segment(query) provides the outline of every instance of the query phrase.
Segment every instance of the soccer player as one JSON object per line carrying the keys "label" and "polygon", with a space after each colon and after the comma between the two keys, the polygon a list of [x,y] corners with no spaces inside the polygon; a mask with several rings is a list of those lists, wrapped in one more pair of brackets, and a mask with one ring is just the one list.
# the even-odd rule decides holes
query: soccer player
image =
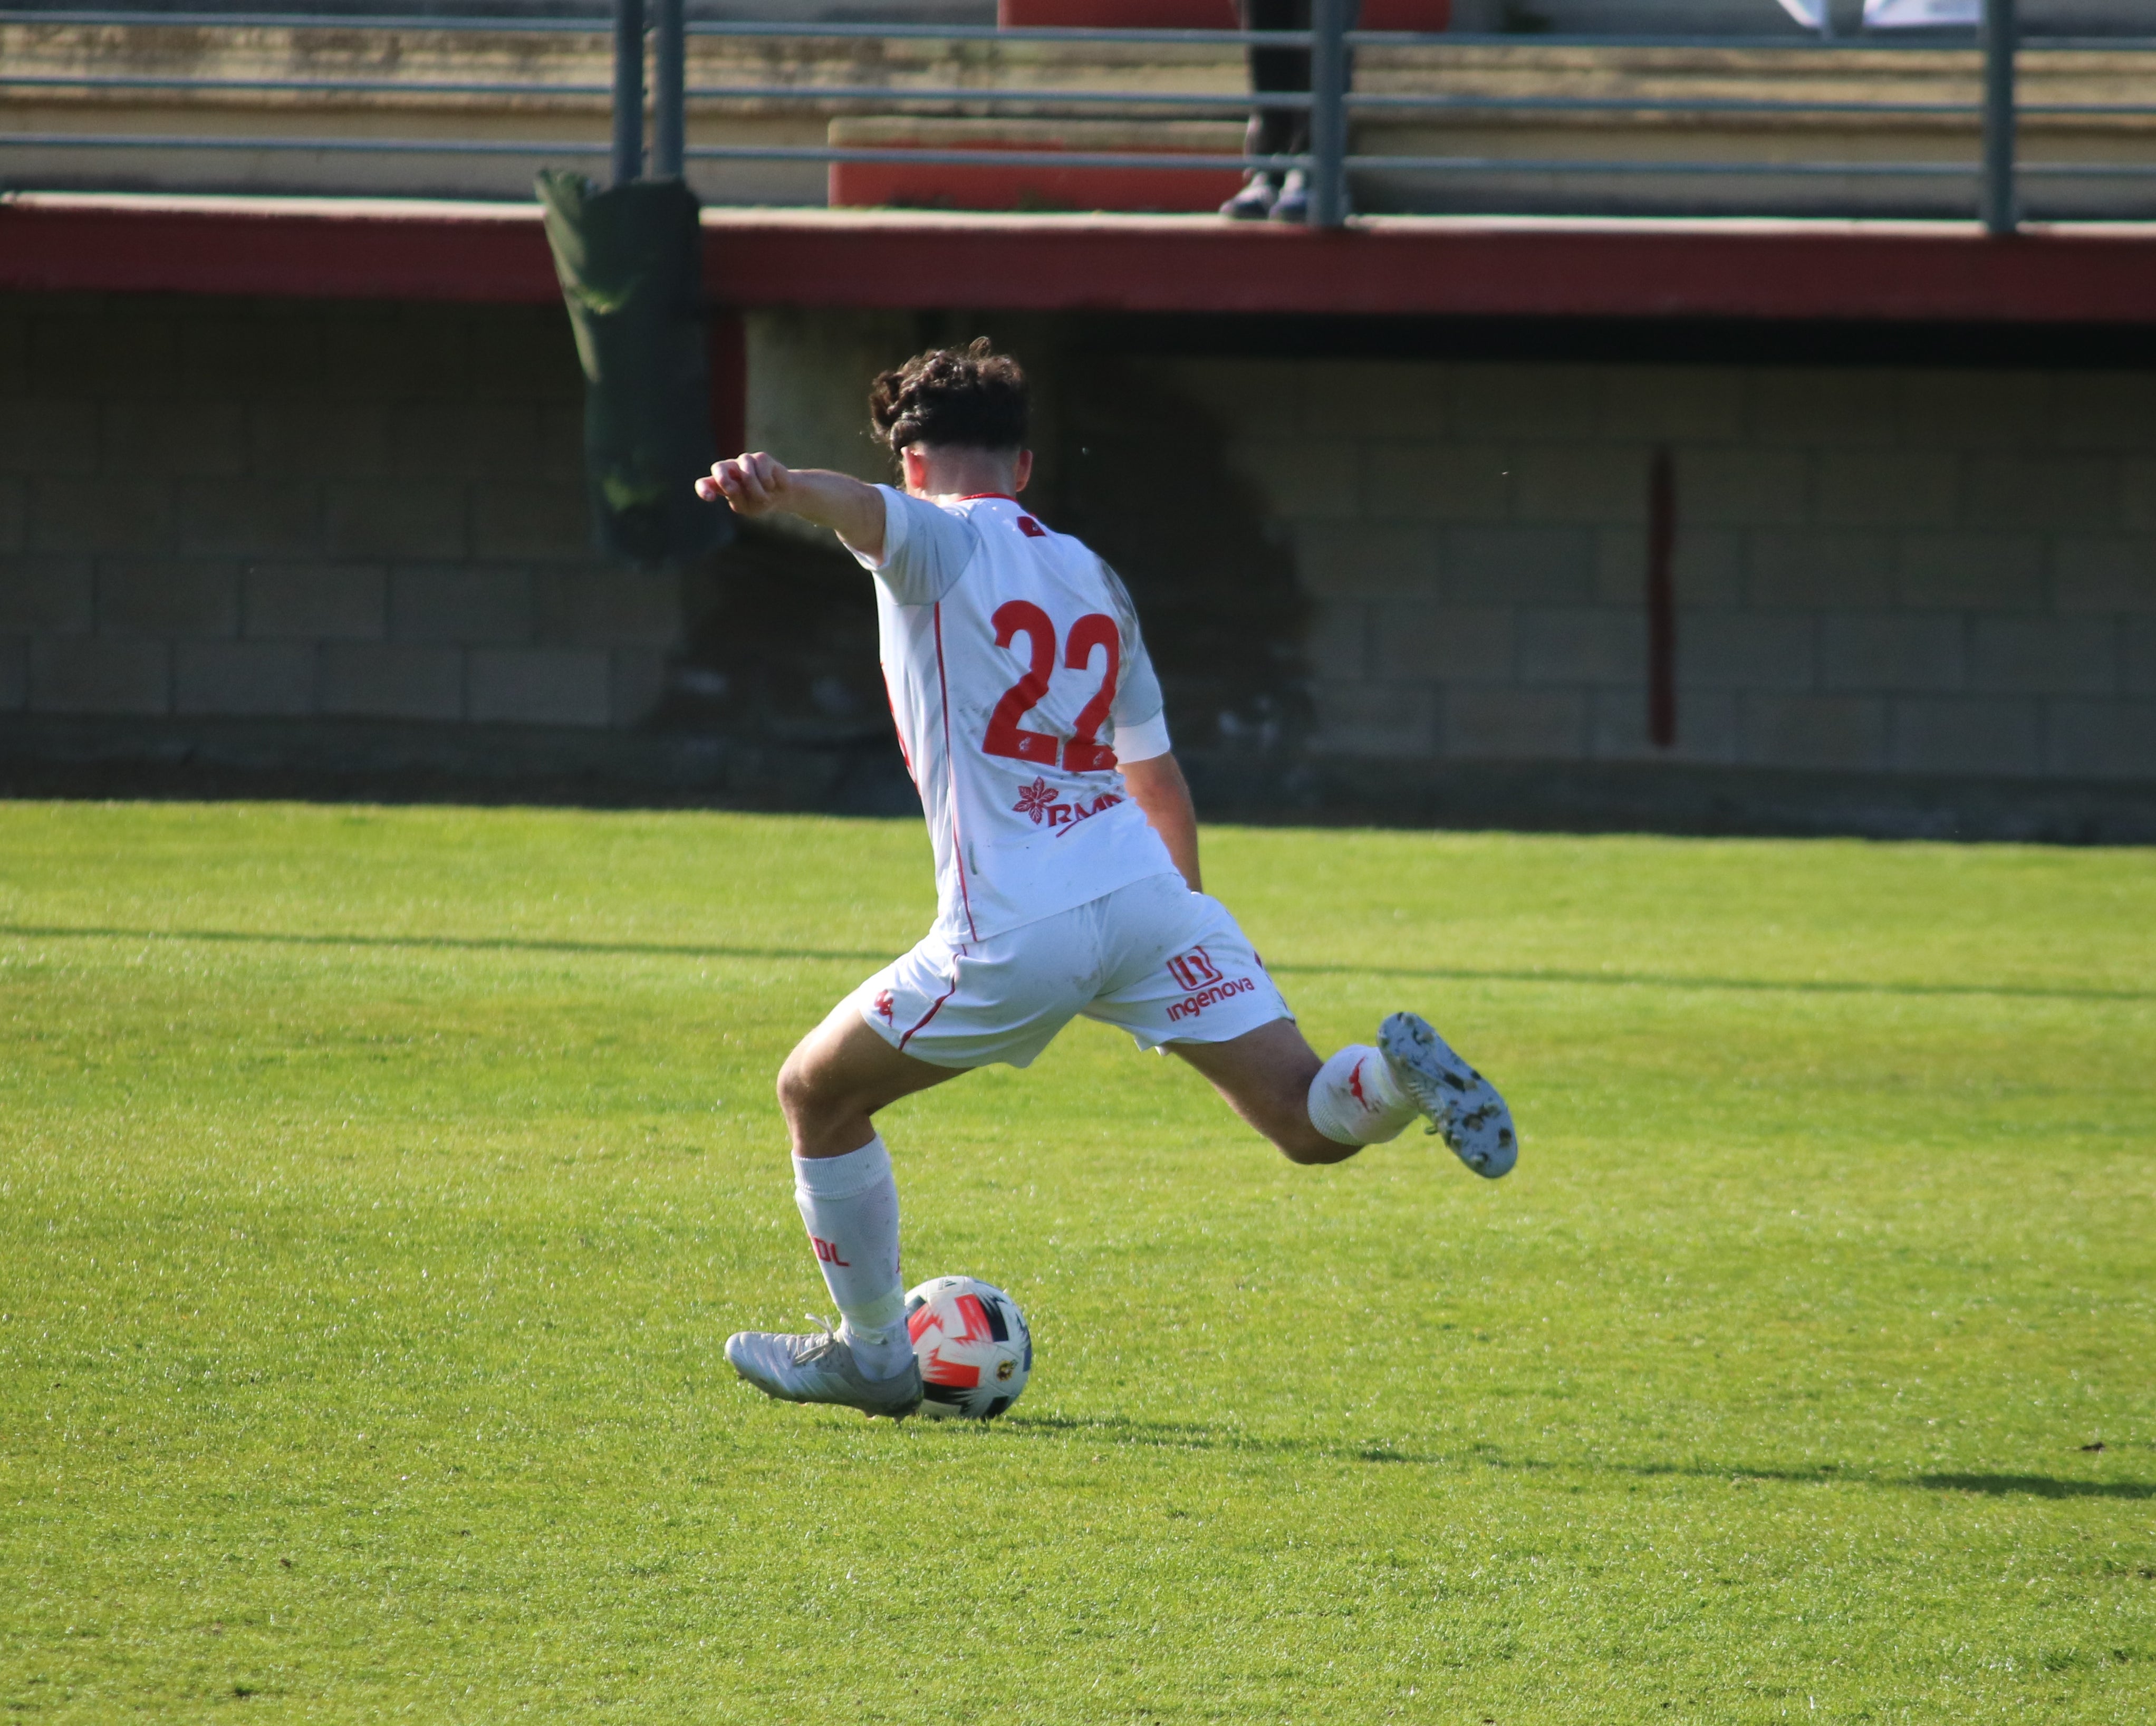
{"label": "soccer player", "polygon": [[995,1062],[1028,1066],[1075,1015],[1121,1026],[1144,1049],[1168,1049],[1205,1076],[1242,1117],[1296,1164],[1333,1164],[1398,1135],[1419,1114],[1471,1169],[1494,1179],[1512,1168],[1518,1143],[1499,1094],[1413,1013],[1391,1015],[1370,1045],[1317,1056],[1230,913],[1201,890],[1195,815],[1131,600],[1115,573],[1081,542],[1043,525],[1019,500],[1030,477],[1027,384],[1019,365],[981,339],[965,349],[928,352],[875,380],[870,403],[875,434],[897,454],[904,491],[749,454],[717,463],[696,490],[747,517],[782,511],[833,530],[875,578],[884,673],[901,743],[931,832],[939,895],[936,924],[913,950],[862,984],[793,1049],[777,1081],[792,1143],[797,1202],[842,1325],[811,1335],[734,1334],[725,1350],[740,1375],[773,1397],[901,1417],[918,1409],[924,1389],[907,1333],[892,1162],[873,1117],[893,1102]]}

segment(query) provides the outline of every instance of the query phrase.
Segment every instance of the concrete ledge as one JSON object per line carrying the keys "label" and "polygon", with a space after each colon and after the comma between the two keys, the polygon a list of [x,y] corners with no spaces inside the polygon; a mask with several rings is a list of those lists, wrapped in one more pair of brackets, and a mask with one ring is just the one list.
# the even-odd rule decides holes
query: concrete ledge
{"label": "concrete ledge", "polygon": [[[2013,239],[1992,239],[1974,222],[1378,216],[1331,233],[1205,216],[1041,215],[770,208],[705,210],[705,284],[715,302],[744,306],[1538,317],[1809,319],[2141,325],[2155,320],[2156,223],[2031,223]],[[17,193],[0,196],[0,289],[36,291],[138,291],[544,304],[559,297],[536,205],[384,199]]]}
{"label": "concrete ledge", "polygon": [[[77,719],[0,717],[0,796],[529,804],[598,807],[742,808],[917,818],[919,803],[889,740],[815,747],[682,733],[624,733],[550,726],[447,726],[363,720]],[[2156,781],[2067,783],[1988,777],[1785,771],[1640,763],[1422,764],[1317,757],[1294,759],[1213,751],[1181,756],[1207,820],[1421,828],[1683,834],[2138,845],[2156,844]]]}

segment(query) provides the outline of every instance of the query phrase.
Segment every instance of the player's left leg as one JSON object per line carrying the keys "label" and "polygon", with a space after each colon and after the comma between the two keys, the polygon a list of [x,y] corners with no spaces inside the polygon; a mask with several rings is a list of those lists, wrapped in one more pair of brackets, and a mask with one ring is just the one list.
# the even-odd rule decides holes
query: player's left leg
{"label": "player's left leg", "polygon": [[1161,876],[1134,883],[1099,901],[1117,955],[1099,994],[1083,1009],[1087,1015],[1129,1030],[1142,1047],[1170,1049],[1202,1072],[1241,1116],[1295,1162],[1315,1164],[1342,1161],[1363,1147],[1394,1138],[1420,1114],[1467,1166],[1493,1179],[1512,1168],[1518,1149],[1510,1113],[1500,1096],[1417,1015],[1394,1013],[1381,1025],[1377,1045],[1352,1045],[1322,1060],[1304,1039],[1285,999],[1232,916],[1215,899],[1188,891],[1178,877]]}
{"label": "player's left leg", "polygon": [[1163,1045],[1204,1075],[1235,1111],[1292,1161],[1306,1164],[1344,1161],[1364,1147],[1394,1139],[1421,1112],[1416,1101],[1402,1086],[1379,1049],[1352,1045],[1327,1059],[1318,1056],[1292,1019],[1282,1018],[1220,1042],[1176,1041]]}
{"label": "player's left leg", "polygon": [[1283,1017],[1220,1043],[1176,1042],[1163,1045],[1204,1076],[1239,1116],[1295,1163],[1311,1164],[1336,1163],[1353,1157],[1362,1146],[1327,1138],[1312,1123],[1307,1102],[1311,1087],[1325,1064],[1292,1020]]}
{"label": "player's left leg", "polygon": [[1234,1109],[1294,1162],[1321,1164],[1344,1160],[1365,1146],[1392,1141],[1420,1115],[1475,1171],[1493,1179],[1509,1171],[1517,1156],[1517,1143],[1509,1112],[1493,1087],[1466,1066],[1419,1016],[1401,1012],[1383,1021],[1378,1046],[1351,1045],[1322,1061],[1291,1020],[1281,1019],[1219,1042],[1176,1041],[1163,1045],[1206,1076]]}

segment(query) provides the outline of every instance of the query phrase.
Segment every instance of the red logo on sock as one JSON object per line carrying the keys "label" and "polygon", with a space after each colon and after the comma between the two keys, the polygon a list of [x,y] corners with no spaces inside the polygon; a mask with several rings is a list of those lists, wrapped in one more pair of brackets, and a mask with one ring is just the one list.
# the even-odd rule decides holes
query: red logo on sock
{"label": "red logo on sock", "polygon": [[840,1257],[835,1244],[811,1235],[812,1246],[819,1261],[843,1268],[850,1268],[850,1262]]}
{"label": "red logo on sock", "polygon": [[1358,1063],[1351,1073],[1348,1081],[1348,1087],[1356,1102],[1367,1111],[1370,1105],[1363,1090],[1360,1077],[1364,1059],[1358,1058]]}

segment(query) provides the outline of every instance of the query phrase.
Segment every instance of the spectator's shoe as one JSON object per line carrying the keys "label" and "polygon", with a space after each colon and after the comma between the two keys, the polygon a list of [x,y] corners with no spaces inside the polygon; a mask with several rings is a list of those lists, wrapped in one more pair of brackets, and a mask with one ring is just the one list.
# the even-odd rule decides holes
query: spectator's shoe
{"label": "spectator's shoe", "polygon": [[866,1415],[903,1418],[916,1411],[923,1398],[923,1386],[917,1364],[910,1358],[903,1372],[889,1379],[870,1380],[862,1372],[844,1338],[820,1320],[821,1333],[806,1335],[742,1333],[730,1337],[725,1346],[726,1356],[742,1378],[774,1399],[853,1407]]}
{"label": "spectator's shoe", "polygon": [[1270,177],[1263,173],[1253,173],[1240,193],[1219,207],[1219,213],[1224,217],[1235,220],[1258,220],[1265,218],[1273,210],[1277,192]]}
{"label": "spectator's shoe", "polygon": [[1466,1165],[1486,1179],[1498,1179],[1511,1170],[1517,1159],[1519,1144],[1510,1110],[1493,1086],[1455,1053],[1419,1015],[1404,1012],[1388,1016],[1380,1027],[1379,1046],[1394,1077],[1416,1102],[1430,1123],[1427,1131],[1440,1135]]}
{"label": "spectator's shoe", "polygon": [[1270,219],[1282,223],[1304,223],[1307,222],[1309,201],[1307,177],[1303,170],[1291,169],[1287,172],[1277,195],[1270,201]]}

